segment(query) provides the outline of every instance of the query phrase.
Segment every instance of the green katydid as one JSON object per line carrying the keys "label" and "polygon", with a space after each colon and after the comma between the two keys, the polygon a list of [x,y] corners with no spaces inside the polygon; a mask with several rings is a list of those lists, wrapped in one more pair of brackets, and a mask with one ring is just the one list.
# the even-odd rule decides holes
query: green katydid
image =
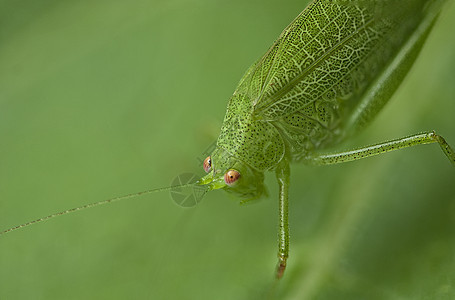
{"label": "green katydid", "polygon": [[[412,65],[433,25],[444,1],[407,0],[347,1],[321,1],[314,1],[288,26],[264,56],[249,69],[241,80],[229,103],[216,149],[204,162],[204,169],[209,173],[196,183],[210,190],[222,188],[237,195],[245,201],[261,197],[265,191],[263,180],[265,171],[275,171],[279,185],[279,258],[277,276],[281,277],[285,269],[289,248],[288,197],[290,169],[288,164],[295,162],[319,165],[332,164],[349,161],[415,145],[437,142],[450,160],[455,164],[455,154],[443,138],[432,132],[424,133],[344,152],[326,154],[322,152],[327,147],[336,145],[358,131],[373,119],[392,95]],[[103,201],[58,213],[1,232],[1,234],[38,222],[85,208],[135,196],[170,189],[163,188]]]}
{"label": "green katydid", "polygon": [[263,194],[263,171],[275,170],[279,186],[279,243],[277,277],[281,277],[285,269],[289,250],[288,200],[289,180],[289,162],[299,162],[320,165],[341,163],[411,146],[437,142],[451,162],[455,164],[455,153],[442,137],[432,131],[345,152],[319,154],[319,150],[335,144],[357,131],[374,117],[391,96],[411,66],[437,17],[442,1],[313,1],[283,32],[268,52],[246,72],[229,102],[227,111],[215,151],[204,163],[204,168],[209,174],[202,179],[199,184],[209,184],[210,189],[223,188],[247,199],[255,199]]}

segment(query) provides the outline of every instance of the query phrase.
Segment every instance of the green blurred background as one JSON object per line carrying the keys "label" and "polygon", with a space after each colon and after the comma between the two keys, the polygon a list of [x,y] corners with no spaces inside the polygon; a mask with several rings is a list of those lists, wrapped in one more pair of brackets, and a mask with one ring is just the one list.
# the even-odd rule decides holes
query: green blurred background
{"label": "green blurred background", "polygon": [[[453,299],[455,295],[455,171],[436,145],[410,149],[344,165],[316,168],[295,165],[292,169],[291,208],[291,250],[288,270],[278,285],[273,278],[276,261],[277,189],[273,174],[266,178],[271,196],[251,205],[241,206],[222,191],[211,192],[196,208],[184,209],[174,204],[167,191],[73,214],[0,236],[0,299],[262,299],[266,297],[284,299]],[[281,31],[306,5],[307,1],[209,1],[205,0],[127,1],[0,1],[0,230],[65,209],[125,194],[168,185],[176,175],[187,171],[201,173],[198,158],[217,137],[228,99],[246,68],[264,53]],[[455,146],[455,38],[455,6],[452,1],[444,10],[419,59],[394,98],[370,127],[341,148],[363,145],[434,129]]]}

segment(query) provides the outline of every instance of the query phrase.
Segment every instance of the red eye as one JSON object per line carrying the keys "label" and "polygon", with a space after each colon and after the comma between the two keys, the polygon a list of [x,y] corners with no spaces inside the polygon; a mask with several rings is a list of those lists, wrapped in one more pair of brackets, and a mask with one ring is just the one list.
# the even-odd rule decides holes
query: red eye
{"label": "red eye", "polygon": [[240,173],[238,171],[234,170],[230,170],[226,172],[224,176],[225,183],[228,185],[232,185],[233,184],[239,179],[240,175]]}
{"label": "red eye", "polygon": [[206,173],[209,173],[211,169],[211,157],[209,156],[204,160],[203,165],[203,167]]}

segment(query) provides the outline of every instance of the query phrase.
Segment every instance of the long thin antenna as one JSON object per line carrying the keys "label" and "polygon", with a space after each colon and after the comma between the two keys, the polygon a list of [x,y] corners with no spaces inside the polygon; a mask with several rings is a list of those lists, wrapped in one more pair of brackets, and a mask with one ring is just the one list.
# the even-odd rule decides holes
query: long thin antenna
{"label": "long thin antenna", "polygon": [[194,182],[190,183],[174,186],[159,188],[154,189],[126,195],[112,198],[107,200],[100,201],[73,208],[63,211],[56,213],[34,220],[25,223],[2,231],[0,232],[0,236],[6,233],[38,223],[60,216],[68,214],[85,209],[94,207],[114,202],[144,195],[173,189],[178,187],[181,188],[187,187],[195,184]]}

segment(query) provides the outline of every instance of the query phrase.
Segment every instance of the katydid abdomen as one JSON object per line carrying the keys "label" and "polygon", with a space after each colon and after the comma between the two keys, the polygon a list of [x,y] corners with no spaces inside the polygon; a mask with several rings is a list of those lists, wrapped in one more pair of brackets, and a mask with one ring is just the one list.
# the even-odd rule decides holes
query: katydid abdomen
{"label": "katydid abdomen", "polygon": [[[258,170],[273,169],[284,154],[292,161],[304,159],[310,152],[332,146],[356,131],[370,121],[388,100],[411,66],[436,18],[442,1],[371,1],[366,5],[360,6],[348,5],[341,0],[339,5],[326,1],[315,1],[296,18],[285,30],[263,57],[248,70],[229,103],[218,145],[240,159],[247,161]],[[392,64],[398,56],[399,64]]]}

